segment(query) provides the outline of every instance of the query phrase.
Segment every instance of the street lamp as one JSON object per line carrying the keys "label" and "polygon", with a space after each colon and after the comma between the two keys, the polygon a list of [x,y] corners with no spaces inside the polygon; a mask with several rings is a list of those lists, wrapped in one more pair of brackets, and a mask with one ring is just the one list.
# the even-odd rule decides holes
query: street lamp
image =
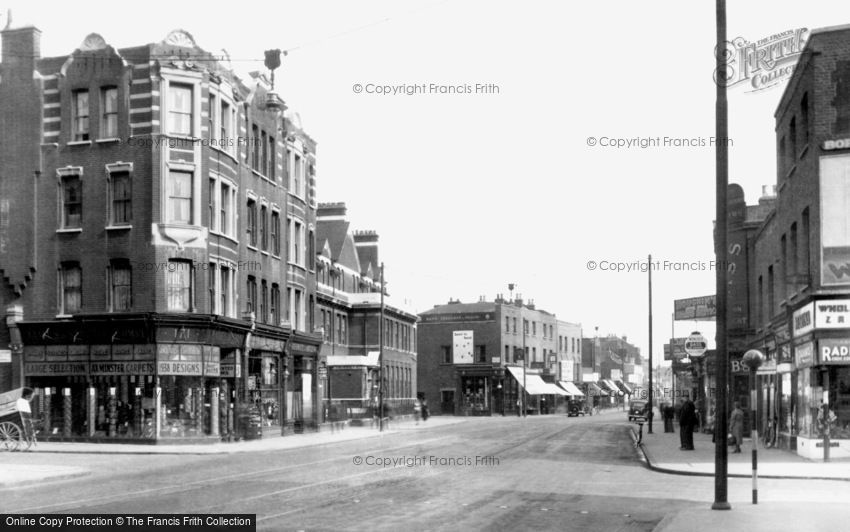
{"label": "street lamp", "polygon": [[752,463],[752,503],[756,505],[758,500],[757,493],[757,449],[758,441],[757,418],[757,407],[756,376],[757,368],[761,366],[765,359],[765,355],[760,351],[755,349],[751,349],[744,353],[741,361],[750,368],[750,392],[751,414]]}

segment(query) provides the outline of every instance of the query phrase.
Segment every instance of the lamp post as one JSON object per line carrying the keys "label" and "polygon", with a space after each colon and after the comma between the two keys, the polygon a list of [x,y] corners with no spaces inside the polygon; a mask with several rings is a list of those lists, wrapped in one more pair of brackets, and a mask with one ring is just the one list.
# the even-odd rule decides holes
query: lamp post
{"label": "lamp post", "polygon": [[648,403],[649,407],[648,426],[648,434],[653,434],[653,380],[652,376],[653,370],[653,343],[652,326],[653,322],[652,305],[652,260],[651,253],[648,257],[648,306],[648,323],[649,333],[648,337],[649,359],[649,390]]}
{"label": "lamp post", "polygon": [[765,355],[760,351],[755,349],[751,349],[744,353],[741,361],[750,368],[750,393],[752,456],[752,503],[756,505],[758,501],[757,478],[757,448],[758,444],[757,411],[756,374],[757,368],[761,366],[765,359]]}

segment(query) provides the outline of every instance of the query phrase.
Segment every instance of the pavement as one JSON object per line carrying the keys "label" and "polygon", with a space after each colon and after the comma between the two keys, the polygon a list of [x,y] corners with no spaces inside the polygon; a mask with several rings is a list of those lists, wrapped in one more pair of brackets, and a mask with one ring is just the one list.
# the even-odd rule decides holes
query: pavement
{"label": "pavement", "polygon": [[[663,433],[663,423],[654,422],[653,426],[654,434],[648,434],[644,424],[641,449],[650,468],[658,472],[700,476],[714,476],[715,462],[715,445],[710,434],[694,433],[694,451],[679,450],[680,444],[679,426],[675,425],[675,433]],[[806,459],[791,451],[772,448],[765,448],[760,445],[757,451],[758,478],[838,480],[850,481],[850,459],[835,459],[828,463]],[[730,477],[743,477],[750,478],[752,474],[752,441],[746,437],[741,447],[742,452],[733,454],[729,447],[727,471]]]}
{"label": "pavement", "polygon": [[[267,432],[262,439],[204,444],[143,444],[64,442],[42,442],[24,452],[0,453],[0,488],[43,481],[63,480],[90,474],[90,470],[83,467],[61,466],[51,464],[15,463],[15,456],[51,453],[106,455],[222,455],[282,450],[331,444],[347,441],[381,437],[402,432],[421,430],[464,422],[465,418],[449,416],[437,416],[417,423],[413,421],[394,421],[382,431],[375,427],[345,426],[341,429],[299,434],[275,435],[269,437]],[[32,456],[27,456],[29,462]]]}

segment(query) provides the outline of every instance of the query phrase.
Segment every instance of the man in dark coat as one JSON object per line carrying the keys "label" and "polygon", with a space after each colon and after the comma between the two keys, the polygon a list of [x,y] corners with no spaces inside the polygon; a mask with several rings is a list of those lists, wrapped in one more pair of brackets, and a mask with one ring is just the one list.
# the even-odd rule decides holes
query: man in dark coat
{"label": "man in dark coat", "polygon": [[673,423],[674,413],[674,409],[672,405],[668,403],[665,403],[662,410],[664,422],[664,433],[674,433],[674,427]]}
{"label": "man in dark coat", "polygon": [[694,450],[693,435],[694,428],[697,424],[697,420],[695,404],[688,397],[683,402],[679,421],[680,425],[681,450]]}

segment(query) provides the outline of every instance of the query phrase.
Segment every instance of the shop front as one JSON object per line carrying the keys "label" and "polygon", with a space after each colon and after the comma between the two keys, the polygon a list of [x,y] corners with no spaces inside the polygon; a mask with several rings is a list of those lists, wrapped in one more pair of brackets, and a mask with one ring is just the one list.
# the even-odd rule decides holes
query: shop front
{"label": "shop front", "polygon": [[456,374],[455,415],[470,416],[490,416],[494,414],[504,414],[506,409],[510,412],[514,410],[518,391],[515,385],[509,382],[505,382],[504,373],[501,367],[495,367],[491,365],[481,365],[477,368],[474,364],[467,367],[458,368]]}
{"label": "shop front", "polygon": [[[78,321],[19,324],[23,337],[22,369],[25,385],[34,389],[33,414],[44,421],[41,439],[73,441],[134,441],[151,443],[176,439],[184,440],[217,441],[221,438],[234,436],[233,413],[238,367],[239,330],[212,330],[187,325],[157,324],[151,320]],[[227,369],[222,373],[223,361]]]}
{"label": "shop front", "polygon": [[327,383],[327,371],[321,372],[321,366],[319,356],[321,337],[314,338],[296,333],[297,337],[290,343],[291,357],[291,365],[286,365],[287,380],[286,385],[287,406],[286,419],[296,432],[306,428],[316,429],[324,418],[324,413],[321,407]]}

